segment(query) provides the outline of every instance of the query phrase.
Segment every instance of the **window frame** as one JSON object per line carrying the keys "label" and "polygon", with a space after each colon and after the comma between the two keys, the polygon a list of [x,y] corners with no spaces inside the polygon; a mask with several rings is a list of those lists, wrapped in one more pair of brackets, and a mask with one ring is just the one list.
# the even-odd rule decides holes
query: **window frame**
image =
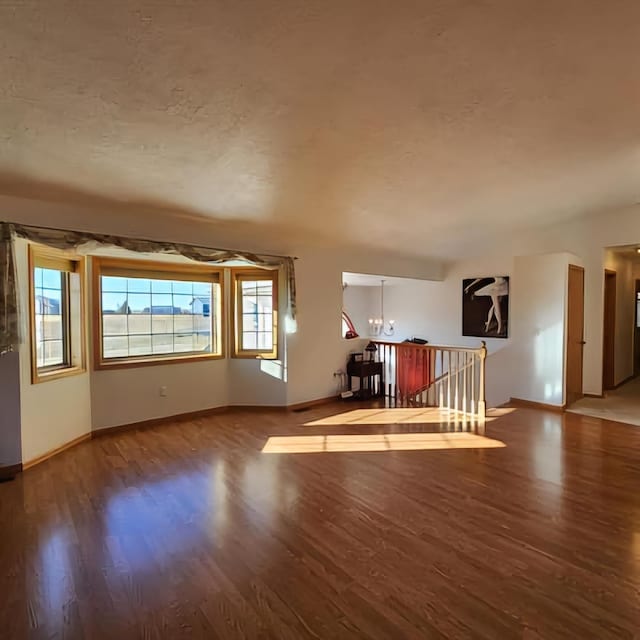
{"label": "window frame", "polygon": [[[226,325],[224,268],[206,264],[186,264],[178,262],[165,262],[120,258],[93,256],[91,261],[92,277],[92,307],[93,315],[92,322],[93,366],[94,370],[109,370],[196,362],[225,359],[226,355]],[[102,304],[101,277],[105,268],[131,273],[131,277],[141,277],[140,273],[146,273],[148,278],[153,278],[153,274],[158,274],[157,279],[171,279],[171,275],[180,274],[186,280],[193,275],[195,281],[210,282],[220,286],[217,313],[219,320],[219,353],[176,353],[108,358],[103,358]],[[213,332],[213,323],[215,316],[212,308],[211,313]]]}
{"label": "window frame", "polygon": [[[231,267],[232,293],[233,297],[232,306],[233,317],[232,321],[233,333],[232,340],[233,344],[232,357],[239,359],[254,359],[277,360],[279,352],[279,332],[280,324],[278,319],[279,301],[278,289],[279,285],[278,269],[263,269],[252,267]],[[240,282],[253,280],[272,282],[272,330],[273,340],[271,349],[242,349],[240,345],[243,333],[242,326],[242,298]]]}
{"label": "window frame", "polygon": [[[86,259],[71,252],[30,243],[28,247],[29,293],[29,320],[31,383],[36,384],[86,373]],[[66,274],[61,299],[64,311],[62,315],[63,325],[63,348],[67,352],[64,364],[42,368],[38,366],[37,355],[36,299],[35,268],[43,268],[57,270]],[[78,296],[78,321],[72,322],[72,304],[70,286],[70,274],[77,274],[79,279]],[[73,348],[73,324],[79,333],[77,364],[73,364],[74,355]]]}

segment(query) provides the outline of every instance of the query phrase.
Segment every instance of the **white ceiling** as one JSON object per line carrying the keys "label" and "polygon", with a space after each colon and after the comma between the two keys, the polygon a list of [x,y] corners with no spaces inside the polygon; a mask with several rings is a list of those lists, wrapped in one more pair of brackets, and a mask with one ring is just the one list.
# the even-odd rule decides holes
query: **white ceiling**
{"label": "white ceiling", "polygon": [[202,216],[276,237],[292,236],[309,243],[346,242],[436,256],[463,254],[466,246],[511,229],[524,229],[640,200],[640,3],[636,0],[400,0],[391,3],[372,0],[190,0],[185,2],[77,0],[50,0],[46,2],[0,3],[0,193],[84,203],[107,202],[138,215],[144,210]]}

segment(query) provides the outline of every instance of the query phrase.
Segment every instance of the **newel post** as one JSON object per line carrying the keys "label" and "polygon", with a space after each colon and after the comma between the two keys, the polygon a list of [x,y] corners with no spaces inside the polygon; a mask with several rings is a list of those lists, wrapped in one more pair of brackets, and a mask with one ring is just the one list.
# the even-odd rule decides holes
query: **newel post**
{"label": "newel post", "polygon": [[487,353],[486,342],[482,340],[482,345],[479,351],[480,367],[479,389],[478,412],[478,418],[480,426],[484,426],[486,418],[485,380],[485,370]]}

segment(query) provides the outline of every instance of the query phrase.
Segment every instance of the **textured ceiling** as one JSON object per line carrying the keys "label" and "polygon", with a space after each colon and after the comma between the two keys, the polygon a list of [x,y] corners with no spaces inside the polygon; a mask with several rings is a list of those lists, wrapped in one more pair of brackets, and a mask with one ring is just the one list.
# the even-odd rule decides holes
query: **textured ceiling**
{"label": "textured ceiling", "polygon": [[0,3],[0,193],[84,203],[113,202],[135,214],[158,211],[204,216],[266,234],[289,234],[308,242],[351,242],[437,256],[454,255],[509,229],[523,229],[640,200],[640,3],[636,0],[321,0],[113,0],[18,0]]}

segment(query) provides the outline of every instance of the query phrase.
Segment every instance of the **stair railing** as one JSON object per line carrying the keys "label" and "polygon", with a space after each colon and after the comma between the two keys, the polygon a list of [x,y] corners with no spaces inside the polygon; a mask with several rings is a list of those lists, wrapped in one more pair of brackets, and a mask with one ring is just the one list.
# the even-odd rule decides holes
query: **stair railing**
{"label": "stair railing", "polygon": [[485,375],[487,350],[485,341],[477,348],[408,343],[397,343],[374,340],[377,350],[376,359],[383,363],[383,393],[392,407],[438,407],[451,417],[474,421],[483,426],[486,418]]}

